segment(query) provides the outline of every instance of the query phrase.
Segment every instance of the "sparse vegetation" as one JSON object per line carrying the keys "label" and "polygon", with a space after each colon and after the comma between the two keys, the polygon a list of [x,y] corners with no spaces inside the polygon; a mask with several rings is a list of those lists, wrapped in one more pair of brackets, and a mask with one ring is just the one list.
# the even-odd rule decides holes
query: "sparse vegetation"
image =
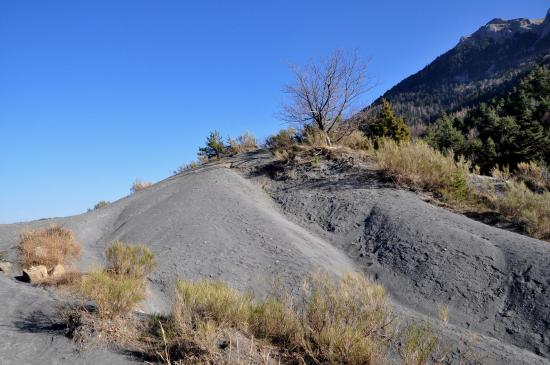
{"label": "sparse vegetation", "polygon": [[501,195],[497,195],[494,202],[497,210],[504,216],[524,226],[527,233],[537,238],[545,240],[550,240],[550,191],[545,191],[539,194],[530,190],[523,181],[519,181],[515,179],[511,179],[506,182],[505,192]]}
{"label": "sparse vegetation", "polygon": [[327,274],[315,274],[306,281],[300,305],[295,305],[285,293],[279,290],[258,301],[253,300],[253,295],[240,293],[223,283],[207,280],[192,282],[179,280],[177,284],[177,298],[171,314],[164,322],[161,334],[159,326],[154,326],[158,348],[153,352],[176,361],[192,357],[196,363],[214,363],[219,356],[217,344],[225,337],[228,331],[237,331],[246,336],[280,347],[275,353],[287,364],[297,360],[325,364],[383,364],[388,343],[395,334],[396,328],[391,308],[386,300],[384,290],[380,285],[372,283],[359,274],[349,274],[336,281]]}
{"label": "sparse vegetation", "polygon": [[38,265],[44,265],[49,270],[58,264],[69,265],[73,263],[80,255],[80,247],[71,231],[60,226],[53,226],[43,229],[31,230],[21,233],[19,246],[20,260],[20,264],[22,268],[27,268]]}
{"label": "sparse vegetation", "polygon": [[69,271],[57,276],[50,276],[39,284],[42,286],[65,287],[73,287],[78,284],[79,284],[83,274],[79,272],[73,271]]}
{"label": "sparse vegetation", "polygon": [[91,323],[96,316],[99,321],[107,320],[111,321],[128,316],[131,312],[145,297],[145,291],[146,287],[145,278],[153,269],[155,265],[154,256],[148,248],[142,245],[131,245],[116,241],[106,249],[107,265],[106,269],[98,269],[88,274],[83,275],[79,278],[70,276],[66,279],[72,281],[72,292],[78,297],[85,301],[93,301],[96,310],[91,311],[85,306],[81,306],[80,309],[69,308],[68,312],[72,313],[68,318],[73,322],[77,313]]}
{"label": "sparse vegetation", "polygon": [[96,312],[101,319],[113,319],[119,316],[126,315],[140,302],[144,299],[144,295],[145,285],[143,279],[134,277],[125,277],[115,276],[104,270],[98,270],[82,277],[75,288],[75,293],[83,298],[93,301],[96,306]]}
{"label": "sparse vegetation", "polygon": [[153,185],[153,183],[151,182],[144,182],[139,179],[136,179],[131,188],[131,192],[134,193],[141,191]]}
{"label": "sparse vegetation", "polygon": [[138,245],[126,244],[120,241],[115,241],[106,249],[105,254],[107,261],[106,270],[114,275],[121,277],[122,276],[138,278],[144,278],[153,271],[156,264],[153,254],[147,246],[143,245]]}
{"label": "sparse vegetation", "polygon": [[379,147],[374,153],[374,157],[381,168],[399,184],[415,188],[434,192],[447,200],[459,202],[464,201],[470,192],[467,183],[470,165],[460,157],[457,161],[451,153],[445,155],[431,147],[423,141],[415,141],[398,143],[390,139],[384,139],[379,142]]}
{"label": "sparse vegetation", "polygon": [[93,210],[96,210],[101,209],[106,207],[111,203],[108,201],[101,200],[103,201],[100,201],[96,204],[94,205]]}
{"label": "sparse vegetation", "polygon": [[250,132],[246,132],[235,139],[229,138],[227,143],[228,145],[227,149],[231,154],[235,154],[245,152],[250,152],[258,149],[258,144],[257,140],[254,135],[253,136]]}
{"label": "sparse vegetation", "polygon": [[[401,348],[401,355],[404,365],[421,365],[429,363],[431,356],[437,353],[438,337],[431,326],[426,323],[415,323],[408,326],[405,330],[403,342]],[[436,359],[436,363],[441,363],[438,359]]]}

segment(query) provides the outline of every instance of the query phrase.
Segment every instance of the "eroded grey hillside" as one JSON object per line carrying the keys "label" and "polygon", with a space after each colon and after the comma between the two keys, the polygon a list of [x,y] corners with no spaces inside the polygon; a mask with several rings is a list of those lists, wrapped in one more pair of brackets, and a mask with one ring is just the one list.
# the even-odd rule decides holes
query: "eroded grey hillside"
{"label": "eroded grey hillside", "polygon": [[[277,275],[290,290],[297,290],[304,275],[311,271],[324,270],[338,275],[347,271],[361,270],[386,286],[403,320],[425,319],[439,327],[451,350],[447,361],[459,364],[466,339],[481,361],[488,364],[550,364],[550,247],[548,243],[486,225],[427,203],[413,193],[396,189],[381,180],[375,171],[342,162],[324,162],[314,167],[303,166],[290,171],[273,160],[270,153],[261,151],[230,159],[222,164],[208,165],[170,178],[102,209],[71,217],[0,226],[0,250],[9,250],[11,260],[15,259],[18,236],[21,230],[59,223],[73,230],[83,247],[81,270],[102,262],[104,248],[114,239],[147,244],[157,256],[159,265],[150,278],[150,296],[142,308],[149,313],[168,309],[174,277],[179,276],[187,278],[209,277],[226,280],[239,289],[253,288],[260,293],[268,289],[271,279]],[[114,364],[138,361],[128,355],[91,349],[81,352],[63,336],[52,313],[56,300],[50,292],[7,278],[0,278],[0,339],[0,358],[7,363],[95,363],[94,358]],[[449,324],[445,326],[436,319],[440,304],[449,308]],[[39,362],[35,353],[50,344]]]}

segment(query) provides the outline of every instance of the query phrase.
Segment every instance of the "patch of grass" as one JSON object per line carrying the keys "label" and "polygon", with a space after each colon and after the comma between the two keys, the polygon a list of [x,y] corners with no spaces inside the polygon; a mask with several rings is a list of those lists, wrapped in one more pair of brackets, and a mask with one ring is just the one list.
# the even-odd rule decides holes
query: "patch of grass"
{"label": "patch of grass", "polygon": [[538,194],[528,189],[524,182],[512,179],[507,181],[504,193],[501,195],[497,195],[494,201],[495,206],[498,212],[504,216],[524,226],[527,233],[533,237],[545,240],[550,240],[550,192],[548,191]]}
{"label": "patch of grass", "polygon": [[541,193],[545,191],[550,191],[550,171],[546,168],[541,166],[534,162],[522,162],[517,165],[517,171],[515,174],[516,179],[525,183],[531,190]]}
{"label": "patch of grass", "polygon": [[143,278],[152,272],[156,265],[154,255],[148,247],[144,245],[137,245],[127,244],[117,240],[114,242],[106,249],[105,254],[107,261],[106,270],[118,276],[126,276],[136,278]]}
{"label": "patch of grass", "polygon": [[[154,352],[168,354],[174,361],[185,357],[185,352],[210,359],[216,353],[216,345],[230,328],[251,338],[266,341],[290,358],[330,364],[370,364],[383,363],[388,342],[395,333],[392,310],[386,300],[384,290],[380,285],[372,283],[359,274],[349,274],[337,281],[327,274],[316,274],[306,280],[299,307],[294,305],[283,291],[273,292],[261,300],[253,300],[252,294],[240,293],[221,282],[206,280],[192,282],[181,280],[177,282],[176,299],[171,314],[165,323],[162,342],[157,337],[157,343],[163,345]],[[158,326],[155,332],[159,336]]]}
{"label": "patch of grass", "polygon": [[425,323],[415,323],[410,325],[406,328],[400,354],[404,365],[423,365],[431,362],[431,357],[437,352],[438,338],[431,326]]}
{"label": "patch of grass", "polygon": [[419,189],[433,192],[448,201],[464,201],[469,193],[467,182],[470,164],[462,158],[456,160],[451,152],[446,156],[423,141],[399,142],[387,139],[379,140],[378,148],[374,153],[374,157],[380,167],[399,184]]}
{"label": "patch of grass", "polygon": [[329,363],[364,364],[382,363],[388,339],[392,337],[394,332],[392,311],[386,300],[384,288],[380,285],[372,283],[363,276],[358,274],[347,274],[336,283],[326,274],[318,274],[311,277],[305,284],[304,306],[300,318],[304,333],[304,346],[307,352],[314,358]]}
{"label": "patch of grass", "polygon": [[114,276],[103,270],[99,270],[83,276],[74,288],[74,292],[79,296],[87,300],[93,301],[96,306],[97,313],[100,319],[113,319],[117,317],[126,315],[131,311],[144,299],[145,285],[144,280],[136,277],[126,277]]}
{"label": "patch of grass", "polygon": [[153,185],[153,183],[151,182],[144,182],[139,179],[136,179],[134,183],[132,184],[131,189],[130,189],[132,193],[135,193],[143,190]]}
{"label": "patch of grass", "polygon": [[357,130],[355,130],[350,133],[342,137],[338,142],[338,144],[355,150],[368,150],[373,148],[372,143],[370,139],[362,132]]}
{"label": "patch of grass", "polygon": [[8,252],[6,251],[0,251],[0,262],[6,260],[8,256]]}
{"label": "patch of grass", "polygon": [[44,265],[49,270],[58,264],[69,265],[73,263],[80,255],[80,247],[71,231],[65,228],[58,226],[52,226],[45,229],[31,230],[21,233],[19,247],[21,267],[25,269],[37,265]]}
{"label": "patch of grass", "polygon": [[185,328],[195,328],[202,320],[212,321],[218,326],[233,326],[242,327],[247,323],[250,307],[252,303],[252,297],[248,295],[244,295],[233,289],[223,282],[207,280],[191,282],[189,281],[178,280],[176,287],[176,301],[172,311],[174,320],[178,328],[185,332]]}
{"label": "patch of grass", "polygon": [[56,277],[50,276],[45,280],[40,282],[41,287],[42,286],[65,287],[73,287],[80,283],[83,275],[81,272],[70,271]]}

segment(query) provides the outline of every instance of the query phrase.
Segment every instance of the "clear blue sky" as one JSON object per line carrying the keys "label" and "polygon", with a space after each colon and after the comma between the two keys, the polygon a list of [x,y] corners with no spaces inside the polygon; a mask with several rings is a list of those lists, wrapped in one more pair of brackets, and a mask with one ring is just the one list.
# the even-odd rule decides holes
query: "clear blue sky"
{"label": "clear blue sky", "polygon": [[422,68],[437,56],[455,45],[461,36],[472,32],[493,18],[544,17],[550,4],[546,0],[380,1],[298,1],[146,1],[2,0],[0,6],[0,223],[68,215],[81,213],[100,200],[115,200],[127,195],[134,178],[157,181],[166,177],[180,164],[195,158],[196,150],[210,130],[219,129],[224,137],[248,130],[261,138],[280,128],[282,123],[273,116],[284,99],[281,88],[289,79],[288,62],[301,63],[340,48],[346,50],[358,49],[363,58],[372,57],[370,72],[380,85],[361,101],[365,105],[400,80]]}

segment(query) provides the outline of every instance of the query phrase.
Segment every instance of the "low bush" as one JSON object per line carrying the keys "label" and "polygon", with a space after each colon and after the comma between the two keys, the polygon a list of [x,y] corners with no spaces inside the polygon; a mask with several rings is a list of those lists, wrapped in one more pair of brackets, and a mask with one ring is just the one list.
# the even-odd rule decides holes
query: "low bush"
{"label": "low bush", "polygon": [[143,190],[153,185],[153,183],[151,182],[144,182],[139,179],[136,179],[134,183],[132,185],[131,189],[130,189],[132,193],[135,193]]}
{"label": "low bush", "polygon": [[403,142],[399,143],[390,139],[384,139],[379,142],[378,148],[374,153],[374,157],[380,167],[399,184],[415,188],[434,192],[447,200],[463,201],[469,193],[468,185],[469,163],[462,158],[456,160],[451,152],[445,155],[422,141]]}
{"label": "low bush", "polygon": [[127,244],[117,240],[112,243],[106,250],[105,253],[107,261],[106,270],[114,275],[140,278],[144,278],[153,271],[156,265],[154,255],[148,247],[144,245],[139,245]]}
{"label": "low bush", "polygon": [[82,278],[74,288],[76,294],[84,299],[93,301],[96,307],[96,312],[101,319],[111,319],[128,314],[131,311],[144,299],[145,284],[143,279],[134,277],[126,277],[114,276],[103,270],[98,270],[82,277]]}
{"label": "low bush", "polygon": [[65,228],[58,226],[52,226],[45,229],[31,230],[23,232],[20,236],[19,248],[20,258],[20,266],[25,269],[37,265],[44,265],[49,270],[58,264],[69,265],[73,263],[80,255],[80,247],[71,231]]}

